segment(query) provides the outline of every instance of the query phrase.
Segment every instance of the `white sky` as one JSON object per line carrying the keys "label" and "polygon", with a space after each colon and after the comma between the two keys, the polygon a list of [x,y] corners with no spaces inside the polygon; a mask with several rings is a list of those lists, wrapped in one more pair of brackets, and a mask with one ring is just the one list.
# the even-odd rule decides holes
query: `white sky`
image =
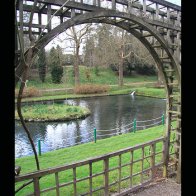
{"label": "white sky", "polygon": [[175,4],[181,6],[181,0],[167,0],[167,1]]}

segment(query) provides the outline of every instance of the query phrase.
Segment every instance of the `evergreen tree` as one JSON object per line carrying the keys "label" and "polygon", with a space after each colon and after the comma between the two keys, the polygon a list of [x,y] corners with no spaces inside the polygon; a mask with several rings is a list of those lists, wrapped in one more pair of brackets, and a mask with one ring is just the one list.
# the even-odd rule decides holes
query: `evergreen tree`
{"label": "evergreen tree", "polygon": [[93,36],[92,36],[88,38],[87,38],[85,43],[84,50],[84,61],[85,65],[90,66],[88,67],[92,67],[94,66],[95,58],[95,45]]}
{"label": "evergreen tree", "polygon": [[56,51],[59,62],[59,66],[62,66],[63,62],[63,55],[62,48],[58,45],[57,44]]}
{"label": "evergreen tree", "polygon": [[61,66],[57,66],[53,67],[51,72],[52,80],[53,83],[61,83],[61,80],[63,76],[63,67]]}
{"label": "evergreen tree", "polygon": [[62,50],[58,44],[56,49],[53,47],[51,48],[49,56],[49,61],[51,72],[52,82],[55,83],[60,83],[63,76],[62,58],[63,54],[62,55]]}
{"label": "evergreen tree", "polygon": [[52,47],[49,54],[49,63],[48,61],[50,69],[50,71],[53,67],[57,66],[60,66],[60,58],[58,57],[58,53],[56,49],[53,47]]}
{"label": "evergreen tree", "polygon": [[42,82],[46,81],[45,80],[46,74],[46,69],[47,65],[46,62],[46,58],[45,49],[44,48],[40,51],[38,61],[37,65],[38,64],[39,77]]}

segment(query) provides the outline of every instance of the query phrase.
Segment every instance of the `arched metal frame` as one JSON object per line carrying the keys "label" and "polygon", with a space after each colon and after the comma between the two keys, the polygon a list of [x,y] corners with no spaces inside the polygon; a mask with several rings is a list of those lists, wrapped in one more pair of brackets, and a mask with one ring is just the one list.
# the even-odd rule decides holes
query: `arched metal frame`
{"label": "arched metal frame", "polygon": [[[166,126],[165,139],[166,137],[165,148],[165,176],[169,157],[169,146],[171,126],[172,115],[176,114],[173,108],[174,99],[174,87],[176,92],[181,93],[181,68],[179,64],[177,59],[174,58],[173,52],[170,48],[169,44],[165,40],[161,34],[151,25],[146,22],[147,19],[142,19],[132,14],[130,14],[113,10],[102,11],[101,10],[88,13],[84,13],[81,15],[72,17],[72,18],[62,23],[58,26],[53,29],[41,38],[35,45],[36,50],[34,50],[33,56],[36,56],[39,50],[44,47],[58,35],[66,30],[72,26],[87,23],[104,23],[111,24],[115,26],[119,27],[127,31],[132,34],[141,41],[148,50],[154,59],[161,74],[164,84],[166,92],[167,103],[166,112]],[[158,46],[156,47],[144,36],[143,31],[148,32],[152,38],[158,42]],[[177,119],[180,119],[181,113],[180,109],[177,109],[178,111]],[[178,82],[175,88],[173,82],[173,81],[175,77]],[[181,131],[181,125],[182,124],[178,123],[177,131]],[[167,73],[171,71],[172,69],[172,73],[168,77]],[[141,29],[139,29],[133,28],[134,25]],[[166,66],[164,60],[167,60]],[[118,19],[122,19],[119,23]],[[178,101],[180,104],[180,97]],[[159,53],[161,50],[161,56]]]}

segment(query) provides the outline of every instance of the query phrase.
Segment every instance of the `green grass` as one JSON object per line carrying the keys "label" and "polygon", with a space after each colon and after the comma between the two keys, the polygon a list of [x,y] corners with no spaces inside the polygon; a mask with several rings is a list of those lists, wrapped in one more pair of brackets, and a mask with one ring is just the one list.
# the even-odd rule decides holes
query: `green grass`
{"label": "green grass", "polygon": [[[118,85],[118,76],[109,68],[99,68],[99,75],[96,75],[96,73],[95,68],[89,68],[85,66],[80,66],[80,80],[81,84],[85,84],[89,83],[94,84]],[[30,79],[27,84],[28,87],[35,87],[39,89],[48,89],[63,88],[67,88],[74,87],[73,67],[71,66],[66,66],[68,67],[64,67],[64,74],[62,79],[62,83],[58,84],[56,84],[52,83],[51,74],[47,72],[46,78],[44,83],[41,82],[38,75],[37,76]],[[128,77],[124,77],[124,83],[141,82],[149,82],[147,81],[156,82],[157,80],[157,76],[149,76],[133,75]],[[86,76],[88,75],[89,77]]]}
{"label": "green grass", "polygon": [[[28,120],[35,121],[43,121],[70,120],[81,118],[86,116],[90,114],[90,113],[89,109],[84,107],[78,106],[73,106],[61,104],[54,104],[50,105],[36,104],[37,105],[32,105],[30,106],[26,105],[22,107],[22,111],[24,119],[25,120],[30,121]],[[17,111],[15,111],[15,118],[18,119],[19,119]]]}
{"label": "green grass", "polygon": [[135,88],[136,92],[136,95],[149,96],[151,97],[164,98],[166,97],[166,94],[165,89],[146,87],[138,87],[140,88]]}
{"label": "green grass", "polygon": [[[46,91],[42,91],[40,96],[31,97],[27,98],[23,98],[22,101],[28,101],[49,100],[58,99],[75,98],[79,98],[93,96],[113,95],[122,94],[127,94],[134,90],[138,90],[138,95],[152,96],[163,98],[165,97],[164,89],[160,89],[152,90],[153,84],[133,84],[136,82],[157,82],[157,76],[149,76],[133,75],[128,77],[124,77],[124,85],[121,87],[118,86],[118,77],[111,69],[107,68],[99,68],[99,74],[97,77],[96,73],[95,68],[89,68],[84,66],[80,66],[80,78],[81,84],[99,84],[110,85],[109,91],[108,93],[96,94],[85,95],[81,94],[77,95],[73,93],[74,82],[73,71],[73,66],[69,66],[64,68],[64,75],[61,84],[53,84],[49,72],[44,83],[40,82],[38,76],[33,79],[29,80],[27,84],[28,87],[34,87],[40,90],[47,89],[61,89],[63,90],[44,92]],[[88,80],[87,74],[91,75]],[[144,87],[143,90],[140,86]],[[70,88],[66,90],[65,88]]]}
{"label": "green grass", "polygon": [[[165,127],[163,125],[155,127],[133,133],[124,134],[119,136],[114,136],[110,138],[99,140],[95,143],[93,142],[84,144],[77,146],[61,149],[46,153],[39,157],[41,169],[44,169],[72,163],[87,159],[108,153],[114,152],[121,149],[133,146],[155,139],[159,137],[163,136]],[[36,170],[34,157],[32,156],[15,159],[15,164],[22,166],[21,174],[32,172]],[[54,175],[48,175],[47,177],[43,177],[40,182],[41,184],[41,188],[45,188],[55,184]],[[72,170],[68,170],[59,174],[60,182],[67,182],[72,180],[73,178]],[[87,166],[82,166],[77,169],[77,179],[87,176],[89,171]],[[104,162],[100,161],[93,164],[93,173],[101,172],[103,168],[103,163]],[[93,184],[94,188],[99,187],[103,184],[103,179],[102,175],[97,177],[93,178]],[[77,187],[79,192],[85,192],[88,186],[89,181],[79,183]],[[118,166],[118,161],[116,157],[110,159],[109,166],[111,168]],[[126,153],[122,155],[122,164],[128,163],[126,162],[130,160],[130,153]],[[15,195],[24,195],[32,191],[32,186],[26,188]],[[109,174],[110,182],[113,182],[118,176],[115,170]],[[134,160],[141,158],[141,150],[136,150],[134,153]],[[127,177],[129,170],[129,166],[122,168],[122,175]],[[133,174],[139,171],[141,166],[137,163],[135,163],[133,169]],[[73,191],[72,187],[66,189],[66,195],[73,195]],[[162,148],[161,142],[160,144],[156,146],[156,150],[160,151]],[[137,176],[133,179],[134,183],[138,183],[139,179],[138,180]],[[111,187],[110,191],[116,191],[116,186]],[[144,164],[144,168],[148,167],[149,163],[146,161]],[[145,149],[145,153],[149,152],[149,147]],[[128,182],[121,186],[126,188]],[[157,154],[157,161],[161,159]],[[48,194],[45,195],[54,195],[54,193]],[[65,188],[61,189],[63,190],[65,195]],[[20,186],[18,184],[16,187]],[[99,195],[98,193],[94,195]]]}
{"label": "green grass", "polygon": [[55,100],[66,99],[79,98],[98,96],[115,95],[124,94],[128,94],[133,91],[136,91],[136,95],[148,96],[152,97],[161,98],[165,98],[166,96],[165,89],[156,88],[150,87],[131,87],[127,85],[126,85],[122,87],[115,86],[111,86],[108,93],[94,94],[89,94],[91,95],[85,94],[81,94],[65,93],[65,91],[57,92],[53,92],[53,95],[51,95],[51,94],[39,97],[23,98],[22,100],[23,102],[34,101]]}

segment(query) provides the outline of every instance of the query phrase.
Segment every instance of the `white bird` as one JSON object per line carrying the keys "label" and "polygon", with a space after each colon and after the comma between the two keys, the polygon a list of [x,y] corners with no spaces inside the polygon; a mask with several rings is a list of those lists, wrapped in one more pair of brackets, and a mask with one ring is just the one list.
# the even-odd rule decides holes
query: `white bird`
{"label": "white bird", "polygon": [[135,91],[134,90],[131,94],[132,96],[135,95]]}

